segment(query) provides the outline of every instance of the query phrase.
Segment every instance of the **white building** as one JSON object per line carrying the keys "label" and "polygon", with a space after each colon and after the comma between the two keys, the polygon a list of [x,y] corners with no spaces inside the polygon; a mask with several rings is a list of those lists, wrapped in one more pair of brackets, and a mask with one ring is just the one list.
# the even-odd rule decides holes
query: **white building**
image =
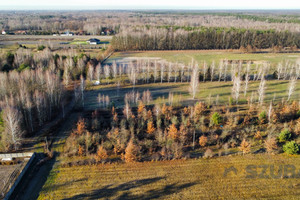
{"label": "white building", "polygon": [[68,32],[66,32],[60,35],[63,36],[73,36],[75,34],[72,32],[66,31]]}

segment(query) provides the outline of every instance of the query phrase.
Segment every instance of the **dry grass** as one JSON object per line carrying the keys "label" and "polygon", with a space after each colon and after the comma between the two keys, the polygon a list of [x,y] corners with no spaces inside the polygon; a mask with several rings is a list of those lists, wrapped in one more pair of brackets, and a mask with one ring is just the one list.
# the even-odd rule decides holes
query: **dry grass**
{"label": "dry grass", "polygon": [[237,50],[187,50],[185,51],[148,51],[126,52],[122,52],[116,53],[110,58],[108,62],[112,62],[112,60],[118,59],[122,59],[126,57],[152,57],[164,59],[170,62],[176,62],[188,64],[193,58],[197,62],[201,63],[205,61],[210,64],[213,60],[218,64],[220,60],[237,60],[252,61],[255,63],[259,63],[259,61],[267,61],[273,64],[286,60],[291,60],[291,61],[295,60],[300,57],[300,53],[252,53],[244,54]]}
{"label": "dry grass", "polygon": [[[150,104],[160,103],[164,103],[168,102],[168,98],[169,92],[173,92],[174,96],[174,103],[179,100],[188,104],[194,104],[194,102],[188,102],[191,101],[191,96],[188,91],[189,83],[152,83],[150,84],[136,85],[133,90],[137,91],[142,92],[149,89],[152,95],[153,100]],[[219,94],[218,103],[221,105],[225,105],[229,103],[229,98],[231,97],[232,81],[224,82],[200,82],[198,91],[196,95],[196,100],[199,100],[212,103],[212,104],[216,103],[217,97]],[[125,93],[131,92],[133,89],[132,85],[122,87],[118,90],[116,85],[103,85],[99,86],[93,86],[86,94],[86,106],[88,110],[93,110],[99,107],[97,101],[98,92],[102,95],[109,95],[110,99],[114,104],[116,106],[121,108],[124,104],[124,99]],[[265,101],[269,106],[268,102],[275,99],[276,102],[279,102],[283,99],[287,99],[289,83],[287,80],[271,80],[266,83]],[[240,95],[239,103],[246,103],[248,98],[250,98],[252,93],[257,93],[260,81],[250,81],[248,91],[246,96],[244,96],[243,89],[241,90]],[[298,81],[296,89],[291,98],[291,100],[297,100],[299,96],[300,86]],[[253,100],[257,100],[257,97],[254,96]]]}
{"label": "dry grass", "polygon": [[[267,178],[246,178],[246,173],[245,169],[247,165],[274,165],[276,175],[279,165],[286,164],[295,165],[299,171],[300,156],[289,157],[282,155],[270,156],[272,155],[259,154],[261,155],[253,155],[222,157],[210,159],[183,160],[122,164],[109,164],[94,166],[83,166],[62,168],[58,165],[52,170],[49,177],[40,194],[39,199],[259,199],[263,198],[272,199],[298,199],[300,194],[300,178],[281,178],[277,179]],[[225,169],[233,165],[238,171],[237,176],[232,172],[225,178],[223,174]],[[270,166],[265,174],[270,174]],[[257,171],[259,173],[262,171],[259,167]]]}

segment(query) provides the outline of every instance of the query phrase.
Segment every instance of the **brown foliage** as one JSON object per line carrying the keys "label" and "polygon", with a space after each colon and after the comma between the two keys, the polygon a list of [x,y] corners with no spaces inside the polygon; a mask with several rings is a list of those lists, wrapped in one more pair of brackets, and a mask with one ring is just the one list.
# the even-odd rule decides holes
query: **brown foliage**
{"label": "brown foliage", "polygon": [[86,125],[84,119],[80,119],[77,123],[77,128],[75,132],[76,134],[81,135],[85,132]]}
{"label": "brown foliage", "polygon": [[145,107],[144,103],[141,101],[139,101],[138,110],[137,110],[139,115],[142,114],[143,110],[144,112]]}
{"label": "brown foliage", "polygon": [[259,131],[257,131],[254,136],[255,139],[261,140],[262,139],[261,132]]}
{"label": "brown foliage", "polygon": [[207,143],[207,137],[203,135],[199,138],[199,143],[201,147],[205,147]]}
{"label": "brown foliage", "polygon": [[196,104],[194,109],[196,110],[194,110],[195,114],[196,117],[200,117],[202,115],[206,112],[206,105],[202,102],[200,102]]}
{"label": "brown foliage", "polygon": [[133,140],[131,139],[128,144],[125,150],[125,153],[124,158],[126,162],[135,162],[139,160],[139,150],[138,146],[134,144]]}
{"label": "brown foliage", "polygon": [[149,134],[153,134],[155,130],[156,130],[152,121],[149,121],[147,124],[147,133]]}
{"label": "brown foliage", "polygon": [[108,156],[107,152],[105,148],[103,148],[102,144],[100,147],[99,145],[97,152],[95,156],[96,161],[103,161],[107,159],[108,157]]}
{"label": "brown foliage", "polygon": [[300,117],[297,121],[297,122],[295,126],[294,131],[296,135],[300,135]]}
{"label": "brown foliage", "polygon": [[250,153],[251,149],[251,144],[244,139],[243,140],[239,148],[243,153],[243,154]]}
{"label": "brown foliage", "polygon": [[268,137],[264,142],[264,145],[268,153],[274,153],[278,148],[276,138],[272,137]]}
{"label": "brown foliage", "polygon": [[78,154],[79,156],[83,156],[84,152],[84,148],[80,145],[79,144],[78,150]]}
{"label": "brown foliage", "polygon": [[178,131],[175,125],[176,124],[171,124],[169,128],[168,129],[168,136],[173,139],[176,140],[174,139],[178,139]]}

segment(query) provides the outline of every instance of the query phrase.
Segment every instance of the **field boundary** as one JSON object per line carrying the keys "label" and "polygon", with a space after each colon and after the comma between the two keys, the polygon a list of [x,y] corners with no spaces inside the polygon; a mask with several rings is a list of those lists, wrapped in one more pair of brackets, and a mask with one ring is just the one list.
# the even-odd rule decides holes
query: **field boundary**
{"label": "field boundary", "polygon": [[[33,162],[36,156],[36,153],[24,153],[20,153],[16,155],[16,153],[14,154],[3,154],[0,156],[7,155],[5,156],[11,155],[15,155],[19,157],[23,157],[20,155],[29,155],[31,154],[31,156],[29,160],[26,164],[24,168],[21,171],[19,175],[12,186],[10,188],[6,195],[5,194],[4,200],[8,200],[10,199],[12,194],[13,194],[15,189],[21,181],[24,175],[32,165]],[[28,156],[24,156],[26,157]]]}

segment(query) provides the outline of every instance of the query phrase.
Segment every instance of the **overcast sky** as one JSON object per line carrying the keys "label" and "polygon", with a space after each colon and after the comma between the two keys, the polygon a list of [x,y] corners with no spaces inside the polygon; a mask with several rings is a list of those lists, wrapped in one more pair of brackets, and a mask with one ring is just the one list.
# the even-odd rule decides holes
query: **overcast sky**
{"label": "overcast sky", "polygon": [[0,10],[15,9],[20,10],[25,9],[96,9],[163,9],[229,9],[300,9],[300,0],[0,0]]}

